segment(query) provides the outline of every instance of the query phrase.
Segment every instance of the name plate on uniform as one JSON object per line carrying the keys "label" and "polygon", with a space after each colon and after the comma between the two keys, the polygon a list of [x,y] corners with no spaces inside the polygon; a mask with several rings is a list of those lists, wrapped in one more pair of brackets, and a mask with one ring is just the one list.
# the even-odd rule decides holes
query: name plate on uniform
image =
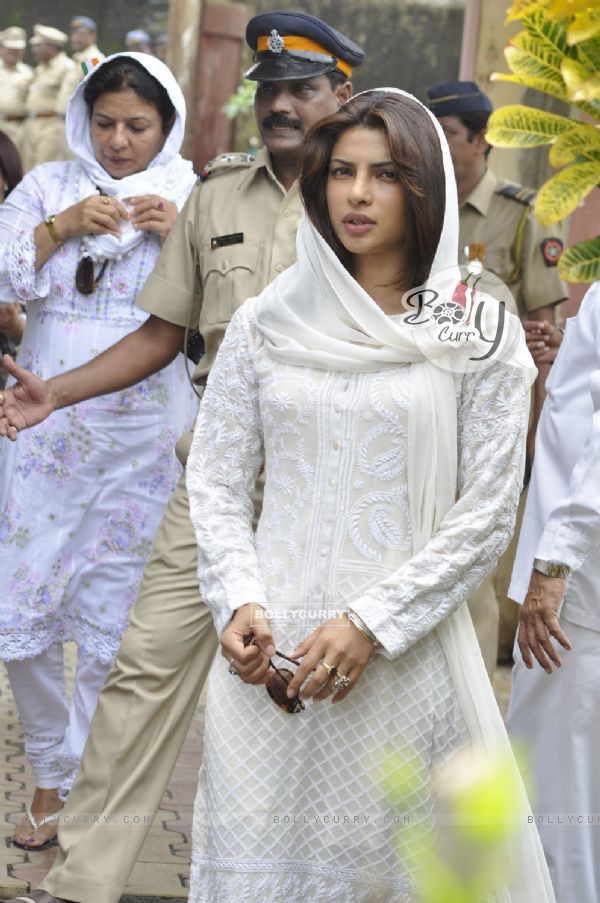
{"label": "name plate on uniform", "polygon": [[233,234],[211,237],[211,249],[214,249],[244,242],[244,233],[233,233]]}

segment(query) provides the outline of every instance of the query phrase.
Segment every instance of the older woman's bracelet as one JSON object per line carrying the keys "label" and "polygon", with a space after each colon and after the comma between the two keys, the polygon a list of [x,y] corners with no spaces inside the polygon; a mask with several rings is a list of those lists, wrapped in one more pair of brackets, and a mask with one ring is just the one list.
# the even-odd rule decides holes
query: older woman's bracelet
{"label": "older woman's bracelet", "polygon": [[54,224],[56,219],[56,215],[49,215],[44,221],[44,225],[46,226],[50,236],[52,240],[56,245],[60,247],[64,244],[64,240],[60,238],[55,228]]}
{"label": "older woman's bracelet", "polygon": [[380,646],[379,642],[371,630],[359,616],[353,610],[349,608],[345,610],[345,614],[348,619],[359,631],[359,632],[375,646]]}

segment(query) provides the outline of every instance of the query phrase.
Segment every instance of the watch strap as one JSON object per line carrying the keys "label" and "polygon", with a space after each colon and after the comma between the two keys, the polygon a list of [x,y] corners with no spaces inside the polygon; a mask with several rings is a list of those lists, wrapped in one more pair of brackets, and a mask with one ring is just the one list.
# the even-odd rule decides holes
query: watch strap
{"label": "watch strap", "polygon": [[549,577],[557,577],[565,580],[569,575],[571,570],[570,566],[560,562],[542,560],[536,558],[534,561],[533,566],[535,570]]}
{"label": "watch strap", "polygon": [[54,224],[56,219],[56,215],[50,215],[44,220],[44,224],[46,227],[52,240],[57,246],[61,246],[64,244],[64,240],[60,238],[55,228]]}

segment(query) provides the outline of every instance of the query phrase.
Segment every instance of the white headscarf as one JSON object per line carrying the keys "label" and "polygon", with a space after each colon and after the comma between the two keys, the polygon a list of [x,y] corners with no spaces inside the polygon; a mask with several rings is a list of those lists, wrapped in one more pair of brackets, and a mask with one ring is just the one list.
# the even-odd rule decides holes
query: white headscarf
{"label": "white headscarf", "polygon": [[[123,201],[129,197],[156,194],[175,203],[181,210],[196,180],[191,162],[183,159],[179,153],[184,136],[186,113],[184,96],[172,73],[163,62],[147,54],[131,52],[123,52],[109,56],[91,70],[80,83],[70,99],[66,115],[66,135],[69,146],[81,168],[79,180],[79,200],[91,195],[98,189],[105,194]],[[119,57],[135,60],[164,87],[176,111],[175,120],[163,146],[146,170],[118,179],[113,179],[95,158],[91,140],[90,112],[83,96],[88,81],[100,68]],[[144,237],[143,231],[135,231],[129,221],[122,221],[120,239],[109,235],[88,236],[88,245],[95,256],[109,260],[123,254],[135,247]]]}
{"label": "white headscarf", "polygon": [[[257,324],[265,339],[265,353],[278,361],[330,370],[369,371],[404,363],[412,363],[408,422],[408,488],[414,554],[421,550],[435,533],[442,518],[455,502],[457,486],[457,415],[453,373],[477,369],[468,359],[483,348],[477,340],[468,348],[440,343],[438,327],[412,326],[386,315],[350,274],[306,217],[299,227],[297,239],[298,261],[265,289],[255,305]],[[510,746],[486,671],[465,601],[435,629],[447,659],[459,703],[473,743],[495,755],[502,750],[510,757]],[[458,206],[455,176],[447,142],[437,119],[413,96],[394,88],[375,89],[403,96],[425,109],[436,129],[442,152],[445,175],[445,210],[443,226],[427,286],[454,285],[461,279],[458,264]],[[515,887],[503,889],[493,903],[554,903],[555,899],[536,828],[526,824],[511,852]],[[517,318],[508,313],[500,361],[520,370],[527,390],[537,374]],[[492,323],[498,320],[498,303],[484,296],[483,322]],[[523,788],[518,812],[530,812]],[[515,781],[520,782],[515,764]]]}

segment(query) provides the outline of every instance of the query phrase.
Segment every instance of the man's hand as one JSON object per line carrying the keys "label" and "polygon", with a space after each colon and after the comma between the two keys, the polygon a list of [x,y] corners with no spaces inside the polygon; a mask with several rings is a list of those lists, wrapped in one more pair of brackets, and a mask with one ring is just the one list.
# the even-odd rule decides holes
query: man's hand
{"label": "man's hand", "polygon": [[552,636],[568,652],[572,647],[568,638],[561,628],[558,618],[558,612],[565,594],[566,580],[556,577],[550,577],[533,570],[527,595],[522,607],[518,632],[518,643],[523,660],[527,668],[533,668],[532,652],[539,664],[548,674],[552,673],[551,661],[557,668],[561,667],[561,660],[552,641]]}
{"label": "man's hand", "polygon": [[2,362],[6,371],[17,380],[16,384],[0,392],[0,436],[15,441],[19,431],[43,421],[55,408],[51,385],[18,365],[14,361],[9,355],[4,355]]}
{"label": "man's hand", "polygon": [[[269,658],[276,653],[274,643],[262,606],[252,603],[243,606],[236,610],[230,622],[221,635],[221,653],[244,682],[251,684],[264,683],[269,669]],[[258,645],[247,645],[248,638],[254,636]]]}
{"label": "man's hand", "polygon": [[525,331],[527,345],[536,365],[553,363],[555,359],[563,337],[562,331],[547,320],[526,320],[523,324]]}

